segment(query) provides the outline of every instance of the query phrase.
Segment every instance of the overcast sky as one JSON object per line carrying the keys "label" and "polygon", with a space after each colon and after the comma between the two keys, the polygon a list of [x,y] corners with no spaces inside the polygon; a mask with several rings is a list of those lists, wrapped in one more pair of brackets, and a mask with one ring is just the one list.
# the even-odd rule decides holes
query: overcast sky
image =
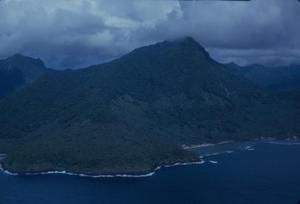
{"label": "overcast sky", "polygon": [[128,52],[137,47],[165,40],[170,40],[187,36],[192,36],[209,51],[212,57],[221,62],[235,62],[239,64],[246,64],[259,63],[275,65],[300,63],[300,3],[296,0],[254,0],[250,2],[228,2],[220,1],[182,2],[175,0],[55,0],[49,1],[43,0],[0,0],[0,58],[5,58],[16,53],[42,58],[48,66],[60,68],[65,67],[72,68],[85,66],[110,60]]}

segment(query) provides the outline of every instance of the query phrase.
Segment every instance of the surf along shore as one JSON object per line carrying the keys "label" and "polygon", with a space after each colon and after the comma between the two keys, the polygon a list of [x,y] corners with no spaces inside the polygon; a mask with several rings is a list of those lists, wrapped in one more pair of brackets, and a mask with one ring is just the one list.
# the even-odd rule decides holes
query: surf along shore
{"label": "surf along shore", "polygon": [[[250,151],[256,150],[252,147],[255,143],[262,142],[266,142],[272,144],[300,144],[298,138],[289,138],[285,140],[277,140],[273,138],[265,138],[261,138],[253,141],[243,142],[225,141],[213,144],[211,143],[205,143],[197,145],[182,145],[182,149],[189,151],[197,151],[199,154],[199,156],[197,160],[183,162],[167,163],[161,164],[155,167],[148,171],[137,172],[131,173],[125,173],[103,174],[91,174],[84,172],[79,172],[63,170],[55,170],[31,172],[13,172],[8,170],[4,168],[1,164],[7,155],[5,154],[0,154],[0,171],[8,175],[16,176],[23,175],[27,176],[46,175],[54,175],[52,174],[74,176],[96,178],[140,178],[153,176],[156,172],[163,168],[167,168],[177,166],[194,165],[198,165],[203,164],[206,162],[203,158],[213,156],[220,154],[228,153],[232,153],[236,150],[232,150],[231,146],[239,146],[240,149],[247,150],[252,150]],[[205,152],[199,153],[200,152],[207,149],[212,151],[210,153]],[[223,147],[227,147],[224,151]]]}

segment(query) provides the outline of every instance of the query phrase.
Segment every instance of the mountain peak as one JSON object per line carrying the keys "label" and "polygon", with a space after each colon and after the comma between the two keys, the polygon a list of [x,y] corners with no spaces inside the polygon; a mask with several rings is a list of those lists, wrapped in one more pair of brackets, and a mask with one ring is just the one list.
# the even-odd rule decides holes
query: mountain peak
{"label": "mountain peak", "polygon": [[203,46],[201,46],[199,42],[198,42],[192,37],[186,36],[188,37],[181,38],[171,41],[164,41],[174,45],[181,46],[181,48],[192,49],[194,51],[193,49],[197,49],[201,51],[206,53],[208,56],[208,53]]}
{"label": "mountain peak", "polygon": [[22,67],[30,67],[34,66],[35,67],[39,67],[40,69],[44,69],[45,67],[45,66],[42,60],[30,57],[20,54],[17,53],[3,60],[1,60],[1,64],[0,65],[2,64],[4,66],[0,66],[0,68],[3,67],[7,69],[11,69],[17,67],[21,68]]}
{"label": "mountain peak", "polygon": [[27,56],[24,55],[19,53],[17,53],[3,60],[10,62],[18,62],[22,61],[22,62],[26,60],[27,61],[32,61],[39,60],[41,59],[37,59]]}
{"label": "mountain peak", "polygon": [[174,40],[174,42],[178,42],[185,43],[194,44],[199,46],[199,44],[193,37],[187,36],[186,37],[180,38],[176,40]]}
{"label": "mountain peak", "polygon": [[3,60],[0,60],[0,71],[4,74],[8,74],[19,73],[11,76],[12,80],[16,78],[17,77],[22,78],[18,81],[21,81],[20,85],[22,85],[33,81],[45,73],[47,70],[42,60],[38,59],[36,59],[20,54],[16,54]]}
{"label": "mountain peak", "polygon": [[14,96],[1,102],[0,111],[0,147],[7,147],[8,156],[3,163],[6,169],[23,172],[42,172],[51,169],[63,169],[76,172],[87,171],[94,174],[133,173],[150,170],[155,166],[170,161],[196,161],[185,158],[191,152],[183,152],[181,145],[230,140],[250,140],[260,135],[268,137],[278,134],[285,136],[295,135],[300,132],[295,119],[299,115],[297,107],[292,104],[287,108],[288,102],[278,102],[268,97],[268,93],[260,89],[249,81],[238,77],[225,70],[225,66],[208,58],[207,52],[192,37],[175,41],[167,41],[138,49],[117,60],[88,69],[51,74],[38,80],[28,88],[18,91]]}
{"label": "mountain peak", "polygon": [[17,53],[8,58],[15,59],[19,59],[26,58],[30,58],[19,53]]}
{"label": "mountain peak", "polygon": [[144,59],[146,58],[154,60],[161,59],[169,60],[180,59],[188,61],[192,59],[201,59],[207,61],[212,61],[209,54],[196,40],[191,37],[187,37],[174,40],[169,40],[150,45],[145,46],[134,50],[130,53],[122,57],[122,59],[134,58],[135,59]]}

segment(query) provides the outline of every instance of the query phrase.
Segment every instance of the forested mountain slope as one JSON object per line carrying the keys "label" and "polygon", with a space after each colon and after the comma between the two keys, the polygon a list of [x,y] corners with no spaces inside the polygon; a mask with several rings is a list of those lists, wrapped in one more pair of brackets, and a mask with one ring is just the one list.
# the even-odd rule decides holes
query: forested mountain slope
{"label": "forested mountain slope", "polygon": [[92,173],[132,173],[148,171],[160,164],[197,159],[193,154],[182,149],[182,144],[195,144],[228,140],[244,140],[261,137],[288,137],[299,134],[299,107],[268,93],[250,81],[232,74],[227,67],[212,60],[204,48],[190,37],[176,41],[168,41],[140,48],[114,61],[80,70],[49,73],[15,94],[0,102],[0,150],[8,154],[3,164],[5,168],[18,172],[43,171],[56,169]]}

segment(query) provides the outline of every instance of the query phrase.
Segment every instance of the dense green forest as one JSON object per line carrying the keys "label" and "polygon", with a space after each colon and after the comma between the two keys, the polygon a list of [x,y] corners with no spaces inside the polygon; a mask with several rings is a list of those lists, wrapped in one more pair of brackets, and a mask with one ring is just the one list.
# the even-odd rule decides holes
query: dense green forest
{"label": "dense green forest", "polygon": [[135,173],[146,172],[161,164],[185,161],[193,161],[198,158],[192,153],[182,149],[183,143],[188,145],[229,140],[247,140],[262,137],[288,137],[299,135],[300,110],[297,94],[285,96],[264,89],[250,80],[232,73],[228,67],[213,60],[205,50],[190,37],[181,40],[164,42],[139,48],[124,56],[111,62],[74,71],[66,71],[46,73],[24,88],[0,101],[0,151],[8,155],[2,165],[11,171],[24,172],[55,170],[66,170],[93,174],[104,173]]}

